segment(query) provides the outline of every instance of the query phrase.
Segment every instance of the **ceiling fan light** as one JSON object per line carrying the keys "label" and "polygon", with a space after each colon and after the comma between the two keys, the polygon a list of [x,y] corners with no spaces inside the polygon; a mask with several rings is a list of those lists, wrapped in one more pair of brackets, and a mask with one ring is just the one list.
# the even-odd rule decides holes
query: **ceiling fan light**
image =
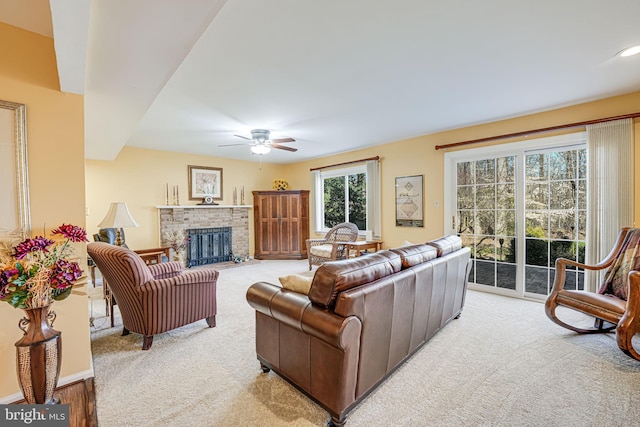
{"label": "ceiling fan light", "polygon": [[624,57],[626,57],[636,55],[640,53],[640,45],[636,45],[627,48],[619,52],[619,56]]}
{"label": "ceiling fan light", "polygon": [[255,145],[251,146],[251,152],[254,154],[262,155],[267,154],[271,151],[271,147],[270,147],[266,145],[258,144],[259,145]]}

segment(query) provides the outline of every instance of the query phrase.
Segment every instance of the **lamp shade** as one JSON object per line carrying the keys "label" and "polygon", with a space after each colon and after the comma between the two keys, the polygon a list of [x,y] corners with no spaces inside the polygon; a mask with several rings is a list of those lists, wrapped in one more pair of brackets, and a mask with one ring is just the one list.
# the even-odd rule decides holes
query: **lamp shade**
{"label": "lamp shade", "polygon": [[112,202],[110,206],[109,210],[104,218],[97,226],[101,228],[115,228],[134,227],[138,227],[139,225],[132,217],[125,202]]}

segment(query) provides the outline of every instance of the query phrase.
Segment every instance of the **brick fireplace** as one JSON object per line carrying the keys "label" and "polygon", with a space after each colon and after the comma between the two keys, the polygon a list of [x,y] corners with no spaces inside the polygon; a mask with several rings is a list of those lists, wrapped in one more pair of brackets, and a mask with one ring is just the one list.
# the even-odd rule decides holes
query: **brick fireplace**
{"label": "brick fireplace", "polygon": [[[167,233],[182,230],[185,236],[190,235],[188,230],[231,227],[231,250],[235,256],[245,257],[249,255],[249,210],[251,206],[223,205],[208,206],[190,205],[188,206],[158,206],[161,246],[169,246],[165,238]],[[215,259],[219,262],[226,259]]]}

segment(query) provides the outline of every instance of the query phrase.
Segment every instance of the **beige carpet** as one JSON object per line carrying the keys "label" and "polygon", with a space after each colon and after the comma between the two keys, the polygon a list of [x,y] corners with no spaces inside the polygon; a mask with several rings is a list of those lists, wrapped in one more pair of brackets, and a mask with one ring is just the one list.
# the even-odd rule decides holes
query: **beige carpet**
{"label": "beige carpet", "polygon": [[[451,323],[350,414],[347,426],[640,426],[640,364],[617,350],[614,335],[578,336],[555,325],[546,318],[542,304],[469,291],[462,318]],[[261,374],[254,350],[254,314],[244,298],[247,286],[257,281],[276,282],[279,275],[308,272],[307,261],[267,261],[221,271],[218,286],[219,311],[216,328],[210,329],[201,321],[155,337],[152,349],[142,352],[140,335],[120,336],[121,324],[117,316],[116,328],[109,328],[102,300],[92,304],[95,320],[92,335],[99,426],[321,426],[329,419],[325,412],[273,373]]]}

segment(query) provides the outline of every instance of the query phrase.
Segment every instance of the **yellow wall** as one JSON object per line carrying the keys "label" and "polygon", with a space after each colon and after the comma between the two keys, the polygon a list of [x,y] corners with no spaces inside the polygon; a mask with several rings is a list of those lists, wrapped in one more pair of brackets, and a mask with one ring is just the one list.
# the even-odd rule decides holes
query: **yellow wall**
{"label": "yellow wall", "polygon": [[[86,160],[87,207],[89,211],[87,219],[87,229],[90,235],[98,231],[97,224],[104,218],[111,202],[120,201],[126,202],[133,218],[139,223],[140,227],[125,229],[126,241],[128,246],[133,249],[156,248],[160,242],[157,206],[166,204],[165,185],[169,184],[170,190],[175,185],[179,185],[180,205],[195,205],[202,200],[188,200],[188,165],[216,167],[222,168],[222,200],[217,202],[222,205],[231,205],[233,201],[233,188],[237,188],[239,204],[240,202],[240,187],[244,186],[246,205],[253,205],[251,190],[270,190],[274,179],[280,177],[279,173],[281,166],[265,163],[249,162],[213,157],[127,147],[125,147],[113,161]],[[253,255],[253,217],[251,208],[249,212],[250,232],[250,250]]]}
{"label": "yellow wall", "polygon": [[[397,247],[405,240],[413,242],[421,242],[441,236],[444,231],[444,150],[435,151],[435,146],[445,144],[578,122],[633,113],[640,112],[640,91],[625,95],[537,114],[444,132],[433,134],[356,151],[285,166],[282,173],[284,179],[288,179],[294,188],[310,188],[310,168],[318,167],[375,156],[381,156],[382,237],[385,247]],[[396,176],[425,175],[425,228],[395,227],[394,186]],[[640,225],[640,174],[635,175],[635,223]],[[640,119],[635,119],[635,163],[640,166]],[[523,137],[516,139],[507,139],[483,144],[490,145],[528,139]],[[551,134],[535,134],[527,138],[547,137]],[[476,144],[455,149],[475,148],[482,145]],[[311,224],[314,224],[313,211],[311,211]],[[584,129],[572,129],[578,131]]]}
{"label": "yellow wall", "polygon": [[[455,142],[638,112],[640,111],[640,92],[634,93],[547,112],[429,135],[333,156],[287,165],[263,164],[260,172],[258,163],[133,148],[125,148],[114,162],[86,161],[88,219],[88,230],[92,233],[98,230],[96,226],[105,214],[111,201],[125,201],[141,227],[126,230],[127,241],[133,249],[157,246],[159,242],[156,205],[164,204],[164,183],[180,185],[181,203],[194,204],[198,202],[187,200],[187,164],[223,167],[223,203],[231,204],[233,186],[245,185],[246,204],[251,204],[251,190],[270,189],[272,180],[279,177],[289,180],[291,189],[311,189],[310,168],[377,156],[381,156],[382,236],[385,247],[397,247],[404,241],[421,242],[441,236],[444,231],[444,150],[435,151],[435,146]],[[395,176],[425,175],[425,228],[395,227]],[[636,145],[640,146],[640,120],[635,120]],[[640,224],[640,197],[636,197],[636,222]],[[253,255],[253,224],[250,220],[250,248]],[[636,174],[636,196],[640,191],[640,174]],[[483,145],[511,142],[519,139],[505,139]],[[640,164],[640,150],[636,150],[636,164]],[[536,134],[528,138],[544,137],[551,134]],[[466,147],[480,147],[477,143]],[[311,226],[314,215],[311,208]]]}
{"label": "yellow wall", "polygon": [[[26,104],[29,185],[30,189],[32,235],[41,234],[44,226],[50,230],[65,222],[85,227],[85,215],[83,113],[83,97],[60,93],[52,39],[0,23],[0,99],[8,101]],[[63,348],[61,382],[85,376],[91,373],[91,360],[87,298],[83,285],[68,300],[54,303],[53,310],[58,314],[53,328],[62,331]],[[15,372],[16,354],[14,343],[23,335],[16,325],[24,313],[5,303],[0,304],[0,364],[3,368],[0,377],[0,400],[20,394]],[[86,268],[86,245],[76,245],[76,253]]]}

